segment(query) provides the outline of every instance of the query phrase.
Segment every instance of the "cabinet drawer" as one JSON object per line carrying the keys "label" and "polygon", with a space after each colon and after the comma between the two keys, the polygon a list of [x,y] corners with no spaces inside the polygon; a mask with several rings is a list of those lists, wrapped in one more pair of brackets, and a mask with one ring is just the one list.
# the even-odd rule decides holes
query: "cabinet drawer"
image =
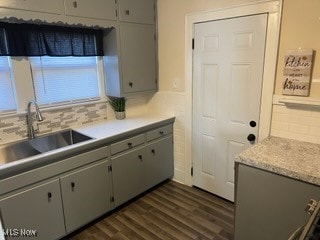
{"label": "cabinet drawer", "polygon": [[112,20],[116,20],[116,5],[114,0],[89,0],[91,1],[85,0],[65,0],[65,14],[71,16],[87,17],[92,18],[101,19]]}
{"label": "cabinet drawer", "polygon": [[161,127],[151,131],[147,132],[147,141],[151,141],[153,140],[169,134],[173,133],[173,126],[171,125],[167,125],[162,127]]}
{"label": "cabinet drawer", "polygon": [[145,136],[146,135],[142,134],[116,143],[115,143],[111,145],[111,155],[113,155],[120,152],[127,150],[145,143]]}

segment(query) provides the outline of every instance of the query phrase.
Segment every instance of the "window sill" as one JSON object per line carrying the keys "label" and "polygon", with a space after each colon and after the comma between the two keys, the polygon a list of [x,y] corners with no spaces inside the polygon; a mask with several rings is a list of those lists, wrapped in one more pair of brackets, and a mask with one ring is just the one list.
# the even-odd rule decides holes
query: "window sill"
{"label": "window sill", "polygon": [[[77,102],[60,105],[40,107],[40,110],[43,112],[51,111],[62,110],[68,108],[77,107],[82,106],[95,104],[102,103],[106,103],[107,101],[107,99],[100,99],[98,100],[81,102]],[[22,111],[18,112],[14,111],[9,111],[11,112],[6,112],[0,113],[0,118],[8,118],[27,114],[27,111]]]}

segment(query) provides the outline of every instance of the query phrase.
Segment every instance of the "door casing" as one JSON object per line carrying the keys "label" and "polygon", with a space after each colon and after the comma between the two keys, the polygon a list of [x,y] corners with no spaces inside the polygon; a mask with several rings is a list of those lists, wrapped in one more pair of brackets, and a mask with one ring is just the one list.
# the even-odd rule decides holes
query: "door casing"
{"label": "door casing", "polygon": [[276,1],[258,2],[203,12],[197,13],[191,13],[186,16],[185,27],[185,69],[186,103],[186,112],[185,153],[186,159],[185,184],[192,186],[192,177],[190,173],[187,169],[191,169],[192,165],[192,130],[192,121],[193,111],[192,107],[193,77],[192,69],[193,59],[192,40],[194,36],[194,24],[204,22],[244,16],[264,13],[268,13],[267,37],[266,42],[264,71],[262,83],[262,90],[259,126],[258,142],[269,136],[271,126],[273,90],[274,89],[278,49],[281,17],[282,0],[278,0]]}

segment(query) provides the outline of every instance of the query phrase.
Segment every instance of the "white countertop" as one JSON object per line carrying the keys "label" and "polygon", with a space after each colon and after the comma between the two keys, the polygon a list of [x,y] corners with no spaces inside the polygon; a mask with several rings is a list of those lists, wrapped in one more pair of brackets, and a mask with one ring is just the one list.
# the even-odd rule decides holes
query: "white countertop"
{"label": "white countertop", "polygon": [[141,128],[150,125],[154,124],[174,118],[169,116],[161,115],[138,115],[130,117],[121,120],[108,120],[103,122],[95,123],[91,125],[81,126],[83,127],[74,128],[74,130],[86,135],[97,139],[101,139],[111,137],[123,133]]}
{"label": "white countertop", "polygon": [[174,122],[174,116],[156,115],[137,115],[135,116],[128,117],[122,120],[108,120],[84,126],[72,128],[74,130],[93,138],[94,139],[68,146],[19,160],[13,162],[5,163],[0,161],[0,179],[7,177],[19,172],[38,167],[38,166],[51,163],[67,156],[76,154],[80,151],[84,151],[103,146],[113,141],[117,141],[118,139],[133,135],[140,131],[147,131],[162,125],[168,124]]}
{"label": "white countertop", "polygon": [[270,137],[239,154],[236,161],[240,163],[244,164],[292,178],[303,181],[320,186],[320,145],[316,144],[276,137]]}

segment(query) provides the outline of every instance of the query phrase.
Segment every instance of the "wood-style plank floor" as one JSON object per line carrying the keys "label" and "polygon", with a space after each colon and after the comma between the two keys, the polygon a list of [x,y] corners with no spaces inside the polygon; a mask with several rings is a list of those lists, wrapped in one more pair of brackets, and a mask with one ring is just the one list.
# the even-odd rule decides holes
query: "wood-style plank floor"
{"label": "wood-style plank floor", "polygon": [[127,204],[123,207],[99,220],[99,221],[70,237],[68,239],[77,240],[93,240],[116,239],[130,240],[139,239],[157,240],[162,239],[179,240],[198,239],[215,239],[232,240],[234,228],[234,205],[231,203],[199,189],[186,186],[172,181],[168,181],[142,196]]}

